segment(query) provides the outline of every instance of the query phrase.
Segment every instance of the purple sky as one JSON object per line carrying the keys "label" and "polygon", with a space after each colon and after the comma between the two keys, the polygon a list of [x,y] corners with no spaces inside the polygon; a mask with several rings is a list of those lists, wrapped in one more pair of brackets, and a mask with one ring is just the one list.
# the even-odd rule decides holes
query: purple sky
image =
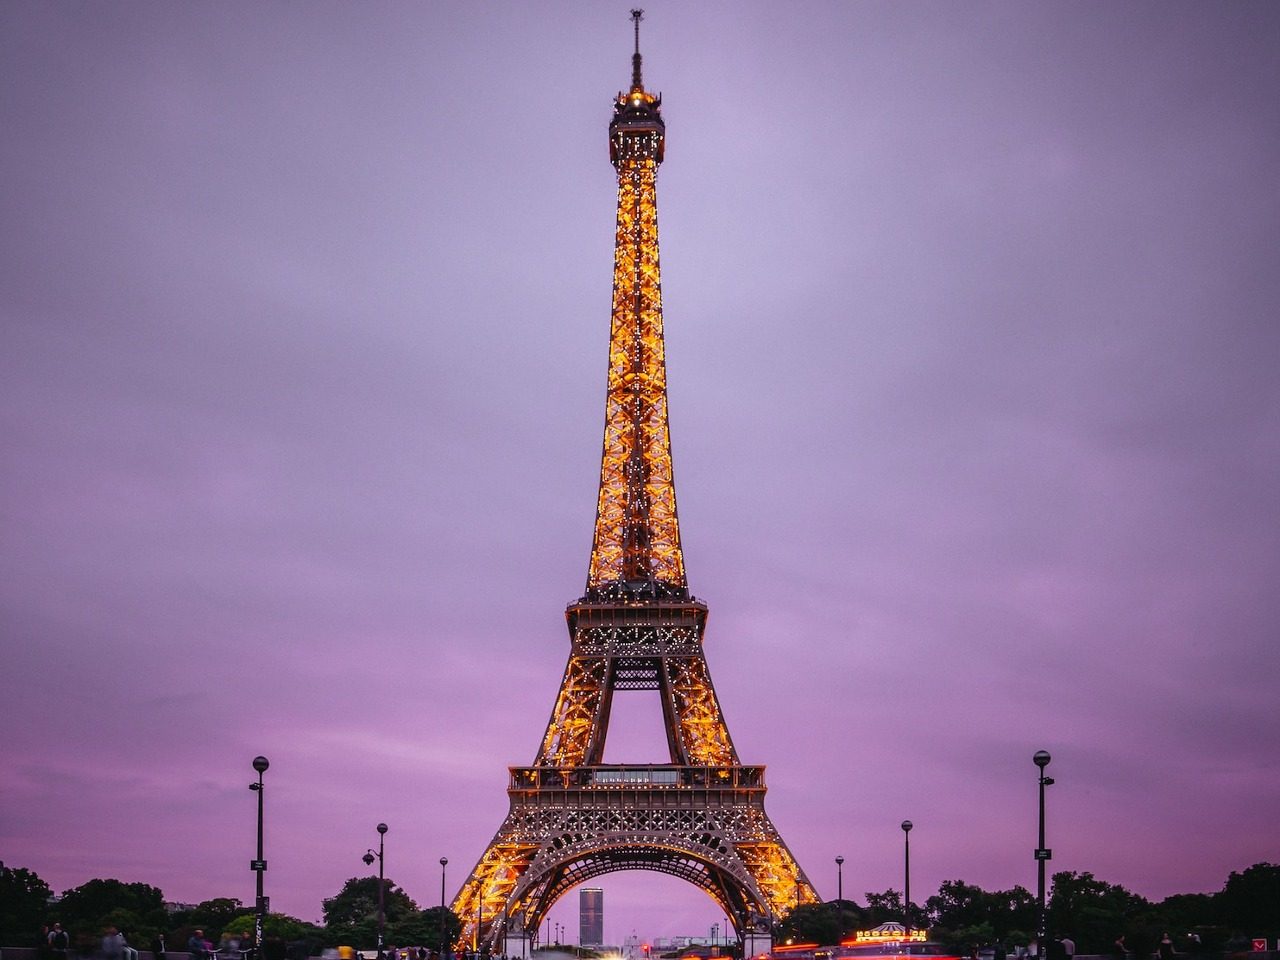
{"label": "purple sky", "polygon": [[[1267,3],[739,3],[649,3],[643,34],[646,84],[663,93],[669,143],[659,188],[673,444],[689,585],[711,606],[706,655],[742,761],[769,765],[769,812],[822,894],[834,897],[837,853],[849,897],[902,884],[900,820],[911,818],[915,898],[956,877],[991,888],[1035,884],[1035,749],[1052,751],[1049,838],[1056,870],[1087,870],[1150,897],[1220,888],[1229,871],[1280,856],[1280,598],[1280,323],[1280,5]],[[275,908],[314,920],[388,822],[388,873],[425,907],[439,900],[439,856],[448,855],[450,898],[504,816],[506,765],[532,761],[569,651],[562,610],[585,586],[603,419],[615,190],[605,139],[612,95],[630,78],[627,4],[6,2],[0,5],[0,414],[3,418],[0,856],[64,889],[99,875],[159,884],[170,899],[253,898],[251,757],[268,755],[267,889]],[[653,873],[606,876],[606,937],[702,934],[720,912],[696,889]],[[658,760],[664,750],[656,701],[635,693],[615,702],[610,761]],[[576,895],[551,915],[576,928]]]}

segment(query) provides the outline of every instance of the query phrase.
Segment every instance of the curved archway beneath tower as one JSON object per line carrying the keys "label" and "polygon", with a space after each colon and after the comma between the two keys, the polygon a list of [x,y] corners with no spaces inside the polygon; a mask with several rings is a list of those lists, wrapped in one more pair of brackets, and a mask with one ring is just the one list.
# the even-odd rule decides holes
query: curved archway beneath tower
{"label": "curved archway beneath tower", "polygon": [[[637,843],[624,846],[601,844],[579,850],[521,879],[513,895],[506,915],[526,930],[535,931],[555,905],[574,888],[603,875],[622,872],[655,872],[682,880],[707,894],[725,919],[740,933],[744,924],[763,913],[756,894],[747,880],[705,854],[681,846],[657,843]],[[495,944],[503,935],[506,922],[489,927],[486,939]]]}
{"label": "curved archway beneath tower", "polygon": [[[621,960],[616,955],[633,960],[647,960],[642,945],[650,945],[649,958],[686,946],[700,946],[704,955],[713,944],[722,960],[740,957],[740,941],[719,902],[685,879],[662,871],[626,870],[601,875],[570,889],[544,914],[535,943],[522,944],[517,927],[509,942],[498,941],[495,949],[525,960],[571,960],[533,952],[536,947],[595,947],[597,940],[602,946],[601,955],[609,960]],[[747,957],[754,958],[762,952],[766,933],[752,935]],[[602,923],[592,923],[598,915]]]}

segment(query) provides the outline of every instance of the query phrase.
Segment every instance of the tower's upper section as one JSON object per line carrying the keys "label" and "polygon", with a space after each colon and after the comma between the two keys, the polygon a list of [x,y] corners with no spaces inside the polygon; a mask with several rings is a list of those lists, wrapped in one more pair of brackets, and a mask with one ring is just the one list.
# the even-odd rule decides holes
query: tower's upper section
{"label": "tower's upper section", "polygon": [[686,599],[688,594],[680,543],[668,425],[665,357],[656,211],[656,171],[663,154],[664,124],[660,114],[660,99],[643,89],[638,33],[641,11],[631,11],[637,29],[631,91],[617,96],[610,128],[610,154],[618,175],[618,193],[608,381],[600,486],[586,597],[590,601],[643,603],[659,599]]}
{"label": "tower's upper section", "polygon": [[649,157],[659,163],[663,160],[665,127],[661,114],[661,97],[645,91],[642,80],[642,59],[639,48],[639,25],[644,11],[636,9],[631,11],[635,32],[635,48],[632,60],[632,82],[629,91],[618,93],[614,105],[614,115],[609,128],[611,161],[617,166],[628,158]]}

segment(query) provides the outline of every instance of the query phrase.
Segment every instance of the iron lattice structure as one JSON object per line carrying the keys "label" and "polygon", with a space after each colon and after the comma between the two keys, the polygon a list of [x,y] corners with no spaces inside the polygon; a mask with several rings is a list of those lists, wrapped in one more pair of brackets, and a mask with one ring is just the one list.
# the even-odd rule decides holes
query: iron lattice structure
{"label": "iron lattice structure", "polygon": [[[669,437],[656,204],[656,173],[665,153],[661,98],[644,90],[638,39],[639,11],[633,11],[637,34],[631,88],[617,96],[609,132],[610,156],[619,180],[605,429],[596,520],[585,595],[565,610],[572,648],[558,696],[533,766],[509,768],[510,812],[451,904],[464,924],[460,943],[492,951],[509,935],[535,935],[546,912],[570,889],[601,874],[622,870],[653,870],[679,877],[702,889],[718,903],[741,935],[770,929],[770,919],[819,898],[764,811],[764,767],[741,765],[720,708],[702,649],[708,607],[688,592],[680,541]],[[602,757],[615,690],[659,690],[671,762],[659,765],[605,765]]]}

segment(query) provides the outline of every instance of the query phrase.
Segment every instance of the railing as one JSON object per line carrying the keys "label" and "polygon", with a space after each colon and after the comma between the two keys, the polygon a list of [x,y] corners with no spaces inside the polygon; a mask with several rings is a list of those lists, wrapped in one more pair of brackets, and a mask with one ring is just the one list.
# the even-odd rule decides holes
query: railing
{"label": "railing", "polygon": [[608,790],[631,789],[764,789],[764,766],[685,766],[663,765],[602,765],[573,767],[510,767],[509,789],[524,790],[549,789]]}

